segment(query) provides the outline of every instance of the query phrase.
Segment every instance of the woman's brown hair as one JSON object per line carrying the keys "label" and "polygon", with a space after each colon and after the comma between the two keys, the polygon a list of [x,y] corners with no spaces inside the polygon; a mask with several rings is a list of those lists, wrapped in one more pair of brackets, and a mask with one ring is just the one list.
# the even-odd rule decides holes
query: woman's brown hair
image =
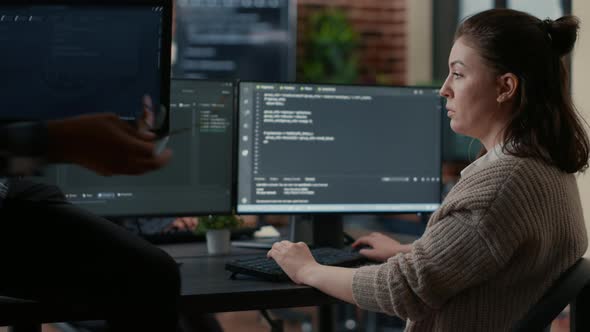
{"label": "woman's brown hair", "polygon": [[518,156],[540,158],[568,173],[583,171],[588,167],[589,142],[582,119],[574,106],[569,89],[569,76],[565,61],[566,55],[570,53],[576,40],[580,22],[575,16],[564,16],[554,21],[549,19],[542,20],[523,12],[507,9],[492,9],[471,16],[460,25],[456,32],[455,39],[462,37],[465,42],[479,53],[498,74],[512,73],[518,77],[519,84],[515,102],[516,108],[505,130],[504,148],[507,153]]}

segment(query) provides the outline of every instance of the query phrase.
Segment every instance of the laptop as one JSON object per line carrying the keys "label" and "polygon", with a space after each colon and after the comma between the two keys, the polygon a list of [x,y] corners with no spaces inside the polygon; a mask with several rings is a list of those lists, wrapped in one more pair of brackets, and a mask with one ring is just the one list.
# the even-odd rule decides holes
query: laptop
{"label": "laptop", "polygon": [[0,121],[51,120],[91,113],[111,112],[128,121],[134,121],[145,112],[152,112],[151,119],[159,119],[160,125],[155,131],[161,135],[168,131],[168,111],[170,96],[170,57],[172,0],[3,0],[0,4],[0,73],[0,86],[3,102],[0,111]]}

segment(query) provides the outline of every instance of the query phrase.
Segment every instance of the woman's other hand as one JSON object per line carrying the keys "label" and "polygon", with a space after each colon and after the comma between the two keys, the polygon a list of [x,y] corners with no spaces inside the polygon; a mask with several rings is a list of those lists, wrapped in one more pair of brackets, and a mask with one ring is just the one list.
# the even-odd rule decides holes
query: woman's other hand
{"label": "woman's other hand", "polygon": [[383,262],[399,253],[406,253],[411,251],[411,245],[405,245],[392,238],[381,233],[374,232],[369,235],[361,237],[355,241],[352,245],[353,248],[357,248],[363,246],[368,246],[371,248],[362,248],[359,253],[374,261],[379,261]]}

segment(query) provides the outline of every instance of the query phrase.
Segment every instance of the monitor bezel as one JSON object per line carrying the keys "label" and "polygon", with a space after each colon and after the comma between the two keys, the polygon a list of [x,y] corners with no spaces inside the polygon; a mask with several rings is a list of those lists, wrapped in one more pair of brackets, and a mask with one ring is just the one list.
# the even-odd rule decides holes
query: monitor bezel
{"label": "monitor bezel", "polygon": [[[235,194],[235,213],[247,215],[249,214],[262,215],[361,215],[365,214],[376,215],[424,214],[430,214],[437,210],[442,204],[442,200],[443,196],[442,191],[443,186],[442,179],[442,175],[443,161],[442,156],[443,140],[443,128],[442,128],[444,108],[443,98],[439,97],[441,109],[440,118],[441,127],[439,131],[440,167],[440,176],[441,180],[439,183],[439,201],[431,204],[437,204],[436,209],[428,210],[406,210],[402,211],[382,210],[346,211],[244,211],[238,211],[239,202],[238,191],[240,163],[240,157],[236,154],[235,157],[236,168],[235,179],[236,183]],[[321,82],[321,83],[301,82],[275,81],[237,80],[236,85],[236,111],[238,112],[235,123],[236,127],[236,134],[239,138],[239,131],[241,120],[241,113],[239,109],[241,86],[242,83],[264,84],[292,84],[303,85],[307,84],[317,86],[334,86],[368,88],[396,88],[419,89],[440,90],[440,87],[429,86],[425,85],[390,85],[378,84],[332,83]],[[236,153],[239,150],[239,141],[235,141],[235,145]]]}
{"label": "monitor bezel", "polygon": [[[159,137],[166,136],[169,131],[170,84],[170,66],[172,31],[172,0],[3,0],[0,7],[5,6],[21,7],[32,6],[84,6],[88,6],[107,7],[112,6],[114,10],[118,7],[133,6],[151,6],[162,7],[161,41],[160,60],[160,96],[161,106],[166,109],[164,121],[161,127],[152,130]],[[19,121],[19,119],[11,119],[10,122],[14,122]],[[21,119],[25,121],[37,120],[35,119]]]}

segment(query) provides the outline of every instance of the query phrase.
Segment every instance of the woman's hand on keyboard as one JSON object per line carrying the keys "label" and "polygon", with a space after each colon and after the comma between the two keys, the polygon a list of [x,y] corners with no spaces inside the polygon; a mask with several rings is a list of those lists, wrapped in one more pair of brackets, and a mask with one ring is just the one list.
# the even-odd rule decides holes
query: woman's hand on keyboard
{"label": "woman's hand on keyboard", "polygon": [[302,242],[295,243],[288,241],[281,241],[273,244],[272,248],[268,251],[267,256],[274,259],[283,270],[295,283],[300,284],[305,283],[303,278],[307,273],[304,271],[319,265],[312,255],[310,250],[306,244]]}
{"label": "woman's hand on keyboard", "polygon": [[405,245],[392,238],[381,233],[374,232],[369,235],[358,238],[352,245],[353,249],[364,246],[369,246],[369,248],[363,248],[359,250],[359,253],[372,260],[383,262],[399,253],[406,253],[411,251],[411,245]]}

